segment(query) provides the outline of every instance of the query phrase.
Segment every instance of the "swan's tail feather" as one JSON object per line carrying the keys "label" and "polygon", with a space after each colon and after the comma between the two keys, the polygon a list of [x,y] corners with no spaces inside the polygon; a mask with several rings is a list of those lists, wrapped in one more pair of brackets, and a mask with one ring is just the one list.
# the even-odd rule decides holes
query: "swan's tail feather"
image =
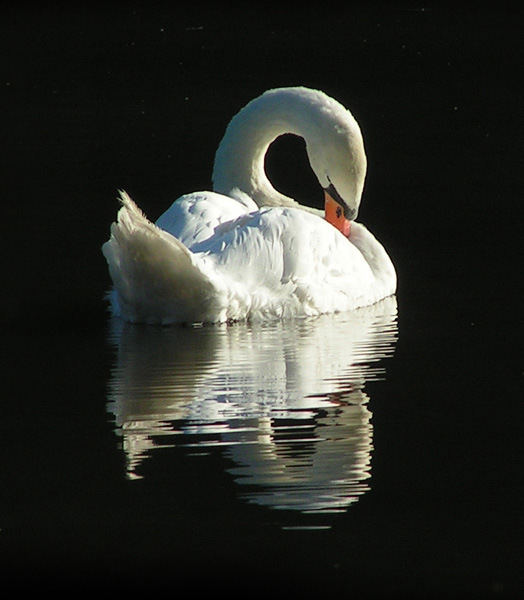
{"label": "swan's tail feather", "polygon": [[131,322],[160,323],[213,321],[220,320],[220,295],[215,285],[205,273],[195,256],[178,240],[149,221],[127,193],[120,192],[121,207],[118,213],[117,220],[112,226],[110,239],[103,245],[102,251],[108,263],[115,290],[110,296],[113,313]]}

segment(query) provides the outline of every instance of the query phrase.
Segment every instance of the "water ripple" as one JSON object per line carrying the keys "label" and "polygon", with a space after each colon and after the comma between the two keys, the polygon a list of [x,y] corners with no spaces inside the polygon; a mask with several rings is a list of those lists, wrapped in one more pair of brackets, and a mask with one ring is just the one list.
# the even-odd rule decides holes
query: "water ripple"
{"label": "water ripple", "polygon": [[227,470],[238,484],[239,496],[245,501],[273,508],[307,512],[333,512],[344,510],[370,489],[372,438],[373,431],[368,396],[364,390],[366,381],[384,378],[383,359],[392,355],[397,335],[396,299],[390,298],[374,306],[349,313],[267,324],[238,324],[227,326],[192,328],[181,327],[163,328],[128,326],[116,323],[110,337],[117,350],[108,391],[108,411],[114,415],[116,432],[121,438],[127,461],[127,476],[131,479],[140,478],[143,460],[168,446],[184,447],[188,454],[219,449],[233,466]]}

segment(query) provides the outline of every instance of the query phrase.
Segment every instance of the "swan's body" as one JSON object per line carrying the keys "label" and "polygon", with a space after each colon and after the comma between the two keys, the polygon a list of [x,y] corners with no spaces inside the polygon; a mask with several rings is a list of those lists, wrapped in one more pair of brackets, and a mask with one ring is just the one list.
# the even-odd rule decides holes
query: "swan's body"
{"label": "swan's body", "polygon": [[[117,223],[113,224],[111,238],[103,247],[115,288],[111,296],[113,313],[131,322],[163,323],[186,322],[221,322],[229,320],[302,316],[349,310],[372,304],[394,293],[396,288],[395,270],[385,250],[364,226],[350,220],[356,216],[364,183],[366,161],[360,129],[349,112],[323,93],[303,88],[287,88],[267,92],[244,108],[231,122],[217,152],[213,177],[215,191],[190,194],[180,198],[152,225],[124,192]],[[303,206],[274,190],[264,172],[264,157],[271,142],[286,132],[305,137],[311,165],[319,181],[329,194],[325,220],[321,212]]]}

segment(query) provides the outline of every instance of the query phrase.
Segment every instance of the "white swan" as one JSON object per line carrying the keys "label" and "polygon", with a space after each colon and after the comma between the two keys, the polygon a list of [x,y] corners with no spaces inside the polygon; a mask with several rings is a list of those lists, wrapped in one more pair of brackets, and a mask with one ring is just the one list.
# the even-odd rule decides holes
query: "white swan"
{"label": "white swan", "polygon": [[[153,225],[125,192],[121,193],[122,206],[112,227],[110,239],[102,247],[114,285],[110,298],[113,314],[132,322],[159,323],[202,322],[306,316],[353,309],[372,304],[396,292],[396,273],[391,261],[383,247],[364,226],[353,221],[357,213],[364,184],[366,160],[360,129],[350,112],[322,92],[303,88],[283,88],[268,91],[251,102],[232,119],[216,154],[213,176],[214,191],[194,193],[180,197]],[[305,138],[310,164],[326,194],[325,213],[303,206],[276,191],[265,174],[264,158],[269,146],[277,138],[287,132]]]}

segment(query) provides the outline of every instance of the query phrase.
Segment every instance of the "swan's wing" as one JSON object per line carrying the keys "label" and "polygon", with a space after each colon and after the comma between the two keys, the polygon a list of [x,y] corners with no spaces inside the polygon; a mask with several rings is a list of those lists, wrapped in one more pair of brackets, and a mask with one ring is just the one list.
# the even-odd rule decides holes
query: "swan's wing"
{"label": "swan's wing", "polygon": [[195,245],[204,242],[214,235],[216,228],[223,224],[234,220],[254,210],[258,210],[257,205],[247,197],[241,201],[234,198],[213,192],[198,192],[185,195],[174,202],[170,208],[160,216],[156,223],[157,226],[181,241],[188,249],[193,250]]}
{"label": "swan's wing", "polygon": [[200,260],[178,240],[149,221],[124,191],[121,196],[122,204],[117,220],[112,226],[110,238],[102,247],[115,288],[110,297],[114,314],[133,322],[161,323],[223,320],[221,313],[225,299],[220,282],[213,279],[213,274],[206,271]]}
{"label": "swan's wing", "polygon": [[230,289],[236,288],[240,297],[244,293],[251,295],[254,310],[263,310],[266,303],[268,311],[273,306],[293,306],[302,312],[313,314],[335,310],[347,310],[355,307],[360,301],[363,289],[368,291],[373,282],[373,272],[359,250],[331,225],[321,218],[300,209],[284,208],[264,208],[237,221],[236,225],[221,230],[200,247],[207,261],[213,261],[215,269],[229,280]]}

